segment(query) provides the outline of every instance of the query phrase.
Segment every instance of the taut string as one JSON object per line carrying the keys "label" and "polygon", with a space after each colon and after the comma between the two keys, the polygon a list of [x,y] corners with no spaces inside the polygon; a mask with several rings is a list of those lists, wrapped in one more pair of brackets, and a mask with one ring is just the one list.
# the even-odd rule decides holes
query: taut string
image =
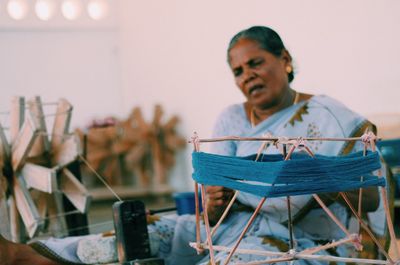
{"label": "taut string", "polygon": [[122,201],[122,200],[112,188],[105,180],[90,164],[82,155],[79,155],[79,157],[86,165],[99,179],[108,189],[115,197],[116,198],[120,201]]}

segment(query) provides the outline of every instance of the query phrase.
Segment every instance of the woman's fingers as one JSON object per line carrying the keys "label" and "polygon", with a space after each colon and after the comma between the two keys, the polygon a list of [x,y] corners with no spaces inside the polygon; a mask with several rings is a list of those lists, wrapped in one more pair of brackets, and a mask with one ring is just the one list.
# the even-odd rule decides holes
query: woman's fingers
{"label": "woman's fingers", "polygon": [[207,200],[207,205],[208,209],[209,219],[211,223],[216,223],[221,216],[225,208],[229,203],[234,193],[234,191],[230,189],[220,186],[206,186]]}
{"label": "woman's fingers", "polygon": [[232,193],[234,192],[230,189],[222,186],[206,186],[206,192],[209,193],[221,192],[221,191],[223,192]]}
{"label": "woman's fingers", "polygon": [[223,191],[217,191],[219,192],[210,193],[208,194],[208,198],[211,199],[224,199],[226,197],[226,193]]}
{"label": "woman's fingers", "polygon": [[206,191],[207,192],[208,204],[211,206],[220,206],[227,205],[232,197],[233,195],[233,191],[227,188],[219,186],[207,186]]}
{"label": "woman's fingers", "polygon": [[209,195],[209,193],[213,193],[221,191],[225,188],[221,186],[206,186],[206,191]]}
{"label": "woman's fingers", "polygon": [[210,186],[206,188],[206,193],[207,191],[208,198],[213,199],[229,198],[233,195],[233,191],[224,187],[216,186]]}

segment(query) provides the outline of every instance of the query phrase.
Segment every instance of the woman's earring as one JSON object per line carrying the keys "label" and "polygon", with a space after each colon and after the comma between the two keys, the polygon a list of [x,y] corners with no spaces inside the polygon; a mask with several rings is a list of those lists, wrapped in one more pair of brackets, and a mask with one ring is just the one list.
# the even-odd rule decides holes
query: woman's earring
{"label": "woman's earring", "polygon": [[286,71],[288,74],[292,72],[292,70],[293,70],[291,65],[287,65],[289,66],[286,66]]}

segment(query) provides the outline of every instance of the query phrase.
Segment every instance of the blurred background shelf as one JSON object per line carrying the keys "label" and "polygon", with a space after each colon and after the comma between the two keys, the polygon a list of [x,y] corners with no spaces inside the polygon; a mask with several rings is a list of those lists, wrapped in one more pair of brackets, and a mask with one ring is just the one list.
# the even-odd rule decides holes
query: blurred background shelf
{"label": "blurred background shelf", "polygon": [[[153,197],[157,198],[158,197],[161,199],[165,197],[171,197],[174,191],[169,185],[160,185],[156,187],[143,187],[121,186],[113,186],[112,188],[118,196],[122,199],[128,199],[148,197]],[[89,189],[89,192],[92,197],[93,201],[108,201],[106,200],[116,201],[117,199],[110,190],[105,187],[101,187],[97,188],[93,188]]]}

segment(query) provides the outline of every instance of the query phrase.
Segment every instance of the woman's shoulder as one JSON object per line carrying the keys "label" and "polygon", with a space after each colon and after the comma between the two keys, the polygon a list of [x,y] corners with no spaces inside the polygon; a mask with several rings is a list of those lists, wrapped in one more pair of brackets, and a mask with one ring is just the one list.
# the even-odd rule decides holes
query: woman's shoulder
{"label": "woman's shoulder", "polygon": [[320,95],[314,95],[314,96],[310,98],[309,102],[312,104],[313,104],[329,108],[344,108],[349,109],[343,103],[338,100],[326,95],[322,94]]}
{"label": "woman's shoulder", "polygon": [[229,105],[222,110],[221,114],[235,114],[242,113],[244,110],[244,103],[237,103]]}
{"label": "woman's shoulder", "polygon": [[344,104],[338,100],[326,95],[316,95],[309,99],[308,103],[308,107],[312,109],[313,108],[320,109],[317,111],[325,110],[332,115],[338,117],[342,117],[345,115],[349,115],[355,118],[365,119],[363,116],[356,112],[352,110]]}
{"label": "woman's shoulder", "polygon": [[214,126],[214,136],[229,135],[240,135],[244,130],[248,129],[249,123],[247,119],[243,103],[236,104],[230,105],[223,109],[217,117]]}
{"label": "woman's shoulder", "polygon": [[[243,103],[239,104],[241,103],[227,106],[221,111],[216,120],[214,126],[212,136],[215,137],[221,137],[231,135],[240,135],[244,133],[248,127],[246,119],[246,116]],[[232,141],[225,141],[211,144],[211,152],[216,154],[227,155],[236,155],[236,144]]]}
{"label": "woman's shoulder", "polygon": [[228,106],[223,109],[218,116],[218,120],[228,120],[232,121],[233,120],[246,118],[245,110],[244,107],[244,103],[237,103]]}
{"label": "woman's shoulder", "polygon": [[307,106],[308,113],[310,113],[310,116],[317,120],[320,125],[332,130],[336,127],[340,128],[343,133],[343,136],[351,136],[366,126],[370,126],[368,120],[363,116],[347,107],[346,105],[335,99],[331,97],[324,95],[317,95],[309,99]]}

